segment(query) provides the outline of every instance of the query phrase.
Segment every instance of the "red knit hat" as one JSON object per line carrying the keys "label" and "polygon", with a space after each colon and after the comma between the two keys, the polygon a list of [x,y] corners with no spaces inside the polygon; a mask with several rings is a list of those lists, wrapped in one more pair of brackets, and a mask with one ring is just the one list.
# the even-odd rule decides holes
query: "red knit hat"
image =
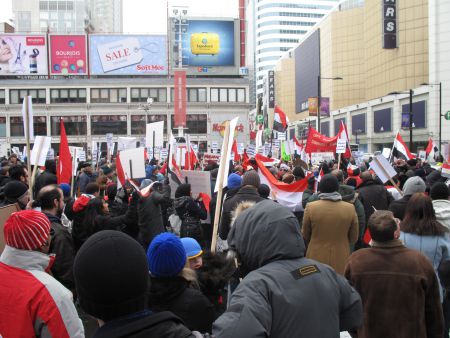
{"label": "red knit hat", "polygon": [[39,248],[45,244],[48,240],[51,228],[49,220],[46,215],[41,212],[33,210],[26,210],[17,212],[11,214],[4,225],[4,236],[6,244],[17,249],[28,250],[34,250]]}

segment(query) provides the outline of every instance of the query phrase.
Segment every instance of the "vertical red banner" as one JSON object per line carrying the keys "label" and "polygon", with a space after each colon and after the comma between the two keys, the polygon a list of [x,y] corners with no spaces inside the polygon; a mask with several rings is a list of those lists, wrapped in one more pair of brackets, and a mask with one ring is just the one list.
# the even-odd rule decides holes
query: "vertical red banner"
{"label": "vertical red banner", "polygon": [[186,127],[186,103],[187,99],[186,94],[187,96],[186,87],[186,71],[182,70],[174,71],[174,82],[175,80],[174,87],[174,127]]}

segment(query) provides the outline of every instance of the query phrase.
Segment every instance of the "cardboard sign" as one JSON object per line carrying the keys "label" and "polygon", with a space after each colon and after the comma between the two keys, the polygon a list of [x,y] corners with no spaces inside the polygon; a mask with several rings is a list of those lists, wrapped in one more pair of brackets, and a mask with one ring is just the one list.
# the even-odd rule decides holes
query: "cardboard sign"
{"label": "cardboard sign", "polygon": [[191,185],[191,191],[194,198],[196,198],[201,192],[205,193],[209,195],[211,194],[211,180],[209,171],[197,171],[183,170],[181,171],[183,178],[187,178],[188,183]]}
{"label": "cardboard sign", "polygon": [[337,142],[336,149],[336,153],[339,154],[345,153],[347,144],[347,141],[344,139],[338,139]]}
{"label": "cardboard sign", "polygon": [[384,184],[386,182],[391,178],[398,174],[395,170],[383,155],[377,155],[370,164],[370,168],[373,169],[376,174]]}
{"label": "cardboard sign", "polygon": [[33,165],[44,166],[46,160],[47,154],[50,148],[51,142],[51,137],[41,136],[36,136],[32,151],[30,157],[30,161],[31,165]]}
{"label": "cardboard sign", "polygon": [[[164,133],[163,135],[164,127],[164,121],[160,121],[158,122],[150,123],[146,125],[146,138],[145,142],[147,147],[163,147],[164,143]],[[153,139],[155,142],[155,144],[153,144]]]}
{"label": "cardboard sign", "polygon": [[118,140],[118,150],[121,151],[129,149],[135,149],[136,147],[136,138],[134,137],[119,137]]}
{"label": "cardboard sign", "polygon": [[334,153],[330,152],[320,152],[318,153],[311,153],[311,160],[312,164],[320,164],[321,162],[334,160]]}
{"label": "cardboard sign", "polygon": [[220,162],[220,156],[219,154],[209,153],[204,153],[203,155],[203,159],[205,162],[214,161],[218,163]]}
{"label": "cardboard sign", "polygon": [[124,150],[120,152],[120,159],[126,178],[137,178],[137,179],[146,177],[145,168],[144,148],[136,148],[132,149]]}

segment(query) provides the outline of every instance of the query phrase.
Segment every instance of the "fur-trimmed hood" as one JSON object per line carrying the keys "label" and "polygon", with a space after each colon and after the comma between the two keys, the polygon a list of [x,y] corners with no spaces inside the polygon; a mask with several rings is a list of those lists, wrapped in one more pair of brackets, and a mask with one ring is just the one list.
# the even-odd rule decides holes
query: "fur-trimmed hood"
{"label": "fur-trimmed hood", "polygon": [[240,203],[236,206],[236,208],[232,211],[232,215],[231,226],[232,227],[237,217],[243,212],[248,209],[252,207],[257,203],[253,201],[244,201]]}

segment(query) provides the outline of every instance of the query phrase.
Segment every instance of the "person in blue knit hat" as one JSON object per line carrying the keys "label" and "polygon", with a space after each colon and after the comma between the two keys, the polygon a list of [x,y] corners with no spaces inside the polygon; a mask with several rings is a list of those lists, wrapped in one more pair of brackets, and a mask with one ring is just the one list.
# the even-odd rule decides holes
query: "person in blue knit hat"
{"label": "person in blue knit hat", "polygon": [[154,238],[149,247],[147,253],[147,257],[150,273],[151,282],[148,294],[148,306],[151,311],[155,312],[170,311],[182,319],[185,324],[189,329],[201,332],[211,332],[212,324],[216,317],[215,311],[213,306],[207,298],[198,289],[198,284],[195,272],[186,266],[187,256],[185,249],[180,239],[174,235],[166,232],[158,235]]}
{"label": "person in blue knit hat", "polygon": [[186,237],[185,238],[181,238],[181,241],[185,249],[190,269],[197,270],[199,269],[203,266],[203,262],[202,258],[203,252],[200,245],[194,238]]}

